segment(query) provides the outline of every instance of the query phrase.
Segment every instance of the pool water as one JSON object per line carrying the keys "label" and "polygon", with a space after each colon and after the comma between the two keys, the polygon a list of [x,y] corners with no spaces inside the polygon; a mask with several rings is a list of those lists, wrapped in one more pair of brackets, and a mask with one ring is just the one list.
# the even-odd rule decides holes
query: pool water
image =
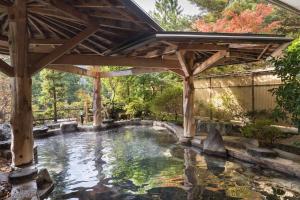
{"label": "pool water", "polygon": [[49,199],[112,200],[116,199],[127,200],[192,200],[221,199],[268,199],[272,200],[283,199],[300,199],[300,180],[289,178],[276,172],[260,169],[252,165],[203,155],[195,149],[176,144],[176,139],[166,130],[157,130],[147,127],[127,127],[110,131],[95,133],[79,133],[60,135],[45,139],[40,139],[35,141],[38,146],[39,168],[47,168],[56,184],[55,188]]}

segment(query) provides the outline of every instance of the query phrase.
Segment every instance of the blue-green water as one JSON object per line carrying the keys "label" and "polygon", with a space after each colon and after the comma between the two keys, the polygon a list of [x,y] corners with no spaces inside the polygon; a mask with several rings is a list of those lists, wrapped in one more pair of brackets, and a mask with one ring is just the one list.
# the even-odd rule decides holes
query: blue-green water
{"label": "blue-green water", "polygon": [[176,144],[176,139],[166,131],[158,131],[148,127],[128,127],[107,132],[95,133],[81,133],[61,135],[35,141],[38,146],[39,168],[47,168],[57,184],[49,199],[109,200],[119,199],[124,200],[167,200],[246,199],[268,199],[272,200],[283,199],[300,199],[300,181],[286,177],[277,173],[255,168],[254,166],[203,155],[191,148],[181,146]]}

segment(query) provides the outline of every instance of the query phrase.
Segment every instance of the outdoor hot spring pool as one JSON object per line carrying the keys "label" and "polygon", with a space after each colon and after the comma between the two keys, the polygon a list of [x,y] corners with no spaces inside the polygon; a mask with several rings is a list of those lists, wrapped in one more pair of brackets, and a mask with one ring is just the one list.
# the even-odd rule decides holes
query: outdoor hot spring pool
{"label": "outdoor hot spring pool", "polygon": [[181,146],[176,144],[176,139],[166,131],[160,131],[147,127],[128,127],[110,131],[97,133],[79,133],[55,136],[50,138],[37,140],[39,160],[38,168],[47,168],[57,184],[49,199],[112,200],[116,199],[133,200],[158,200],[237,199],[300,199],[300,194],[296,192],[300,190],[300,181],[268,170],[262,170],[251,165],[234,161],[230,161],[203,155],[191,148]]}

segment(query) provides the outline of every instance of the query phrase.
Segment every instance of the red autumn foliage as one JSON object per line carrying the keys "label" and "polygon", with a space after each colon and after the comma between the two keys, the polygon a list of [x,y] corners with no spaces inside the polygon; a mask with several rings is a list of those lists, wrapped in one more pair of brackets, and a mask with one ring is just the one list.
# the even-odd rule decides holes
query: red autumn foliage
{"label": "red autumn foliage", "polygon": [[194,25],[194,28],[201,32],[217,32],[240,33],[271,33],[280,26],[280,21],[274,21],[271,23],[265,23],[265,19],[272,14],[274,8],[270,5],[262,4],[257,4],[255,10],[245,10],[240,13],[236,13],[230,10],[224,12],[221,18],[216,21],[217,22],[212,23],[208,23],[201,19],[197,20]]}

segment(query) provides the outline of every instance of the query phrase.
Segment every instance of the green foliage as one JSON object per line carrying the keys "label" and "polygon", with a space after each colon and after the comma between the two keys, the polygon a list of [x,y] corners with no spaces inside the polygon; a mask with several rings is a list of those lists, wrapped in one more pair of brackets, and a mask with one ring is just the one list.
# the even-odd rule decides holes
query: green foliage
{"label": "green foliage", "polygon": [[44,113],[46,115],[44,116],[53,117],[56,121],[61,112],[63,109],[65,103],[66,97],[66,89],[65,85],[63,81],[63,73],[54,71],[55,70],[50,70],[46,69],[41,72],[41,81],[42,79],[41,88],[42,88],[41,93],[42,96],[39,99],[40,103],[45,111]]}
{"label": "green foliage", "polygon": [[296,126],[300,127],[300,64],[299,66],[300,60],[300,39],[298,39],[289,47],[285,54],[283,58],[275,59],[271,62],[274,64],[275,68],[276,75],[280,78],[283,83],[284,84],[272,90],[272,92],[276,97],[276,101],[278,105],[275,112],[279,113],[282,112],[281,116],[286,119],[290,116],[292,120]]}
{"label": "green foliage", "polygon": [[173,115],[175,120],[177,120],[179,115],[182,114],[182,106],[183,108],[182,101],[182,96],[183,92],[181,87],[177,86],[178,87],[169,87],[164,90],[153,99],[151,106],[151,110],[155,115],[156,116],[161,119],[165,119],[167,118],[169,114]]}
{"label": "green foliage", "polygon": [[182,9],[180,5],[179,7],[178,0],[156,0],[155,5],[155,10],[152,14],[154,19],[161,25],[164,30],[169,31],[180,31],[190,29],[191,25],[191,19],[187,16],[183,16],[182,13]]}
{"label": "green foliage", "polygon": [[254,138],[258,140],[260,142],[266,144],[274,144],[282,135],[282,133],[278,128],[274,127],[271,126],[272,122],[269,120],[257,120],[253,123],[250,123],[245,126],[241,129],[243,136],[249,138]]}
{"label": "green foliage", "polygon": [[142,117],[147,115],[148,113],[149,115],[149,108],[148,104],[141,99],[134,99],[126,105],[125,105],[124,109],[126,110],[126,114],[130,116],[131,118],[138,117]]}

